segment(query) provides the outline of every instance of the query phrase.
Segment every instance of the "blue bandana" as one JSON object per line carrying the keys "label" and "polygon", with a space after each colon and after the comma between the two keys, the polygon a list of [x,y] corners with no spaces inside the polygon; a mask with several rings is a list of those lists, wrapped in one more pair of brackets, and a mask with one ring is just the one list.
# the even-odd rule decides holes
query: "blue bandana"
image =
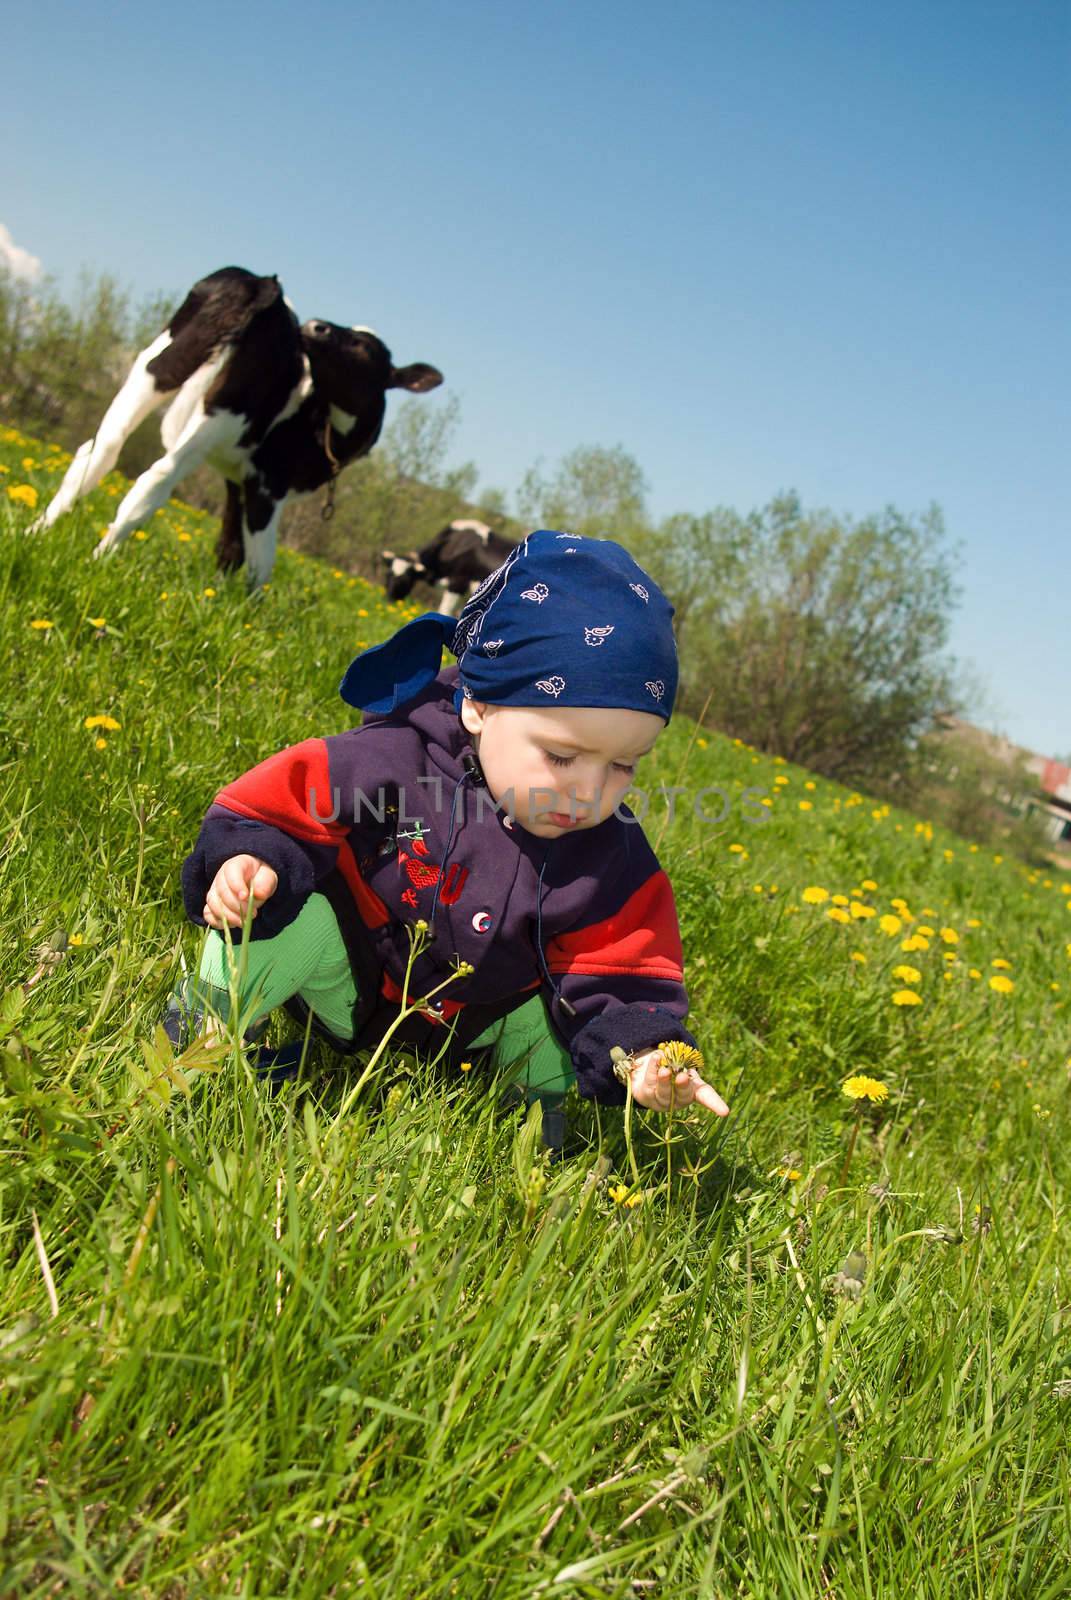
{"label": "blue bandana", "polygon": [[444,645],[457,656],[463,696],[491,704],[527,707],[546,705],[625,708],[653,713],[669,721],[677,687],[677,655],[671,620],[674,610],[660,589],[623,548],[612,542],[543,530],[531,534],[479,588],[456,618],[430,612],[402,628],[386,643],[361,653],[348,668],[339,690],[346,703],[380,714],[391,713],[415,697],[439,673]]}

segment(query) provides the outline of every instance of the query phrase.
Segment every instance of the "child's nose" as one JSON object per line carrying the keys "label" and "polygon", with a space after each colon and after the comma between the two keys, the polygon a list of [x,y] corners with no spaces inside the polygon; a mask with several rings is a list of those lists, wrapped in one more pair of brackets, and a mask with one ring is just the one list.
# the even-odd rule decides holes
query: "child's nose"
{"label": "child's nose", "polygon": [[602,784],[598,775],[581,779],[570,787],[570,796],[577,805],[592,808],[596,805],[598,797],[601,792]]}

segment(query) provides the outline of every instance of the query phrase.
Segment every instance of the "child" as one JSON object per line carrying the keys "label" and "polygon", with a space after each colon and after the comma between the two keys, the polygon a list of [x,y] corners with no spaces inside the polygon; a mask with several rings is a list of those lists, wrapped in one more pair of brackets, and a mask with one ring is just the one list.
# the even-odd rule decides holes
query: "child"
{"label": "child", "polygon": [[[239,929],[253,900],[243,995],[243,1023],[285,1003],[346,1052],[374,1045],[397,1015],[416,926],[425,929],[407,991],[429,1001],[393,1035],[398,1042],[437,1052],[451,1026],[448,1054],[457,1063],[487,1046],[544,1105],[558,1102],[574,1078],[582,1095],[611,1105],[625,1102],[624,1071],[638,1104],[659,1109],[696,1103],[722,1116],[729,1108],[695,1071],[673,1073],[656,1048],[671,1039],[694,1043],[682,1022],[687,1010],[677,918],[669,884],[634,817],[619,807],[637,766],[669,719],[678,679],[671,606],[652,580],[616,543],[543,531],[531,534],[483,584],[456,619],[429,613],[354,660],[340,685],[343,699],[368,713],[361,728],[285,749],[224,789],[210,809],[182,876],[187,911],[196,923]],[[208,939],[195,994],[225,1016],[228,984],[224,938]],[[458,658],[458,667],[439,671],[446,642]],[[621,1045],[633,1062],[615,1070],[612,1047]]]}

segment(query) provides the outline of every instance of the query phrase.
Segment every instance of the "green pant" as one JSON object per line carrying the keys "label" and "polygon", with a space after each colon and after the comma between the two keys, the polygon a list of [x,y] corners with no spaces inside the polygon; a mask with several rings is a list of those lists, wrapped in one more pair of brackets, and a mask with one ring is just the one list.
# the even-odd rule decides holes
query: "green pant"
{"label": "green pant", "polygon": [[[352,1038],[352,1017],[357,995],[349,959],[332,907],[324,896],[313,894],[292,923],[273,938],[248,942],[244,948],[236,942],[229,953],[224,937],[211,933],[206,941],[193,997],[225,1021],[230,1013],[231,963],[237,978],[241,1024],[246,1029],[297,995],[340,1040]],[[472,1051],[493,1047],[497,1066],[531,1096],[552,1100],[563,1096],[575,1079],[570,1055],[553,1034],[542,998],[537,994],[473,1041]]]}

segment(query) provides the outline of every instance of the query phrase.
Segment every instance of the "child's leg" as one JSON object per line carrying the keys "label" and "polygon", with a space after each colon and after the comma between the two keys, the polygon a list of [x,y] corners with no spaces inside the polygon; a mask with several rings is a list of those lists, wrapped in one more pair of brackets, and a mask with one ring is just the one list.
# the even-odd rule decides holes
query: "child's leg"
{"label": "child's leg", "polygon": [[527,1100],[540,1099],[544,1104],[560,1102],[576,1078],[569,1052],[553,1033],[542,997],[538,995],[508,1015],[474,1042],[473,1049],[494,1045],[496,1063],[509,1080],[523,1090]]}
{"label": "child's leg", "polygon": [[230,1014],[230,963],[240,973],[239,1000],[241,1026],[246,1029],[294,996],[300,996],[330,1031],[343,1041],[353,1036],[353,1010],[357,995],[349,959],[333,910],[325,896],[313,894],[294,921],[273,938],[248,942],[243,952],[239,932],[229,951],[223,935],[213,932],[206,940],[198,977],[186,986],[185,1002],[188,1009],[203,1005],[226,1022]]}

